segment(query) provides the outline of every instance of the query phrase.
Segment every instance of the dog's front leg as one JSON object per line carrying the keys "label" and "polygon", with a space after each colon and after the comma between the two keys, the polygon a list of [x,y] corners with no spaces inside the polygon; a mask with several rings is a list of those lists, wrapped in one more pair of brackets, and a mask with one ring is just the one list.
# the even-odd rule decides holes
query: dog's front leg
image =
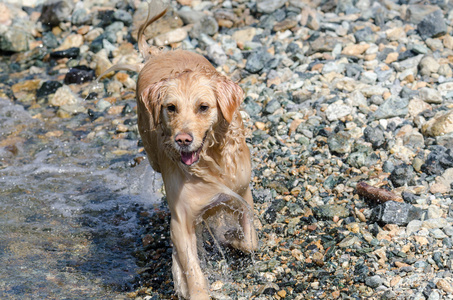
{"label": "dog's front leg", "polygon": [[190,218],[172,216],[170,227],[171,229],[171,237],[173,244],[173,273],[175,288],[183,297],[193,300],[201,300],[210,299],[208,291],[208,285],[200,266],[197,251],[195,226],[194,221]]}
{"label": "dog's front leg", "polygon": [[249,186],[243,196],[243,197],[249,205],[249,206],[252,211],[244,211],[244,212],[240,221],[243,230],[244,238],[240,241],[240,245],[238,248],[245,252],[249,253],[257,249],[258,245],[257,237],[255,228],[254,223],[254,218],[253,207],[254,207],[252,194]]}

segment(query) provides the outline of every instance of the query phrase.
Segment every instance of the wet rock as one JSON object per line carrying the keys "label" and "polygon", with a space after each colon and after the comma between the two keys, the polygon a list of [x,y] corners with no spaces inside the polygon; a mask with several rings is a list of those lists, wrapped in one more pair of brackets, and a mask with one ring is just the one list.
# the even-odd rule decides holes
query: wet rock
{"label": "wet rock", "polygon": [[428,15],[418,24],[417,29],[423,39],[434,37],[438,37],[443,35],[447,33],[447,28],[442,11],[440,10],[436,10]]}
{"label": "wet rock", "polygon": [[39,89],[38,89],[36,94],[37,98],[41,98],[49,95],[55,93],[58,89],[58,88],[62,87],[63,84],[61,82],[57,81],[47,81],[43,83]]}
{"label": "wet rock", "polygon": [[390,175],[389,178],[395,187],[399,187],[408,184],[409,186],[412,180],[415,175],[412,166],[407,164],[401,164],[396,166]]}
{"label": "wet rock", "polygon": [[92,81],[94,79],[95,75],[95,71],[92,69],[86,66],[80,65],[82,66],[77,66],[70,69],[68,73],[65,75],[64,82],[66,84],[79,84]]}
{"label": "wet rock", "polygon": [[405,225],[414,220],[420,220],[423,213],[421,209],[417,208],[410,204],[392,201],[387,201],[386,203],[380,204],[373,209],[371,215],[371,219],[379,223],[388,224]]}
{"label": "wet rock", "polygon": [[0,26],[0,50],[11,52],[21,52],[29,50],[30,44],[33,40],[33,38],[31,34],[23,29],[19,27],[14,26],[8,27],[4,26]]}
{"label": "wet rock", "polygon": [[79,103],[80,101],[79,97],[75,94],[72,91],[67,85],[64,85],[56,90],[54,96],[49,99],[49,104],[59,107],[66,105],[71,105]]}
{"label": "wet rock", "polygon": [[50,57],[55,58],[53,59],[70,58],[76,58],[79,56],[80,52],[80,48],[76,47],[71,47],[73,48],[65,49],[67,50],[55,51],[50,53]]}
{"label": "wet rock", "polygon": [[41,15],[38,20],[44,24],[51,27],[56,26],[61,22],[69,20],[74,6],[73,2],[70,0],[49,0],[43,5]]}

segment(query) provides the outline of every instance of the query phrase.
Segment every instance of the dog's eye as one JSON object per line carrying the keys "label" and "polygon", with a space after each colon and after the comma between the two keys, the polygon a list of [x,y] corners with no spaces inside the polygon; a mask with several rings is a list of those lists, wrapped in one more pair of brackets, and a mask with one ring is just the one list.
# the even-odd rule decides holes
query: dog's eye
{"label": "dog's eye", "polygon": [[202,112],[206,112],[209,108],[209,106],[205,105],[200,105],[199,111],[200,110]]}
{"label": "dog's eye", "polygon": [[171,104],[172,105],[168,105],[167,108],[167,110],[170,112],[176,112],[176,106]]}

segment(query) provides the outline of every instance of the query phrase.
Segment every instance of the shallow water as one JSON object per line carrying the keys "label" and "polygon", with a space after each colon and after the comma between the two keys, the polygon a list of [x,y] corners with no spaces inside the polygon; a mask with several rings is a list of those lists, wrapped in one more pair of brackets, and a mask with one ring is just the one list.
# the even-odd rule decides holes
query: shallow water
{"label": "shallow water", "polygon": [[21,104],[14,104],[8,99],[0,99],[0,295],[0,299],[122,299],[137,281],[137,265],[133,254],[141,237],[141,229],[138,216],[141,211],[151,209],[161,197],[158,191],[161,187],[160,180],[145,161],[135,167],[133,159],[137,152],[136,141],[130,141],[128,151],[117,153],[118,142],[100,135],[92,140],[86,138],[95,125],[85,121],[87,115],[68,119],[34,118]]}

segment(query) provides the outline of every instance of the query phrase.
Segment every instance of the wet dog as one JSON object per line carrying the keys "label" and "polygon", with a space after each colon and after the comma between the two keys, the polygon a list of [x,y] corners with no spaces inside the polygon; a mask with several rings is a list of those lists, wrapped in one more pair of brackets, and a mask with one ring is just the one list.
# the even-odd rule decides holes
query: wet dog
{"label": "wet dog", "polygon": [[[149,161],[154,169],[162,174],[168,203],[171,213],[171,237],[173,244],[172,268],[175,290],[182,297],[195,300],[210,299],[208,283],[201,269],[197,251],[197,244],[195,226],[198,219],[204,215],[212,215],[216,213],[215,201],[222,201],[222,195],[239,195],[249,209],[253,210],[253,201],[249,183],[251,175],[250,153],[245,141],[245,132],[241,115],[238,109],[243,99],[243,91],[239,86],[221,74],[201,55],[188,51],[180,50],[164,51],[148,45],[143,35],[144,29],[165,14],[166,9],[154,0],[150,5],[150,12],[146,21],[140,28],[138,34],[138,44],[145,61],[140,71],[137,83],[138,122],[139,130]],[[253,223],[253,213],[244,213],[237,219],[243,233],[222,237],[223,241],[245,252],[252,252],[257,246],[257,239]]]}

